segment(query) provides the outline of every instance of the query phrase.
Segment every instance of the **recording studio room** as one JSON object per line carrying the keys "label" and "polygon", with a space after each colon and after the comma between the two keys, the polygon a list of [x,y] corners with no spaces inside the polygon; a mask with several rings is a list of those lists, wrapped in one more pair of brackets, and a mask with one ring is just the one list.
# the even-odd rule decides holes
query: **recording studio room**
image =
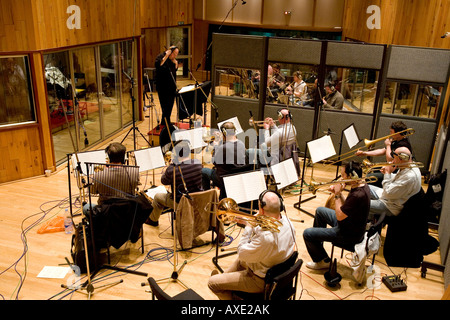
{"label": "recording studio room", "polygon": [[[310,0],[289,1],[249,0],[122,0],[100,1],[38,0],[1,0],[0,9],[0,300],[137,300],[155,304],[159,300],[204,300],[203,304],[175,304],[173,315],[195,314],[206,309],[189,309],[225,298],[266,307],[257,311],[273,316],[286,304],[271,305],[269,300],[296,300],[295,308],[305,301],[426,301],[450,300],[450,188],[446,170],[450,167],[449,139],[450,1]],[[239,263],[242,280],[253,282],[226,287]],[[249,246],[264,258],[247,262]],[[262,251],[260,236],[279,252]],[[226,146],[233,146],[235,155],[224,154]],[[325,213],[333,220],[322,225]]]}

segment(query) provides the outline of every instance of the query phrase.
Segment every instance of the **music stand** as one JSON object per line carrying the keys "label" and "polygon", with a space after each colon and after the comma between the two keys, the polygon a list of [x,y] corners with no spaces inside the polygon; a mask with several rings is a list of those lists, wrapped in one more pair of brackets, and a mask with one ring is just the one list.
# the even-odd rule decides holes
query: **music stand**
{"label": "music stand", "polygon": [[[234,199],[238,204],[241,203],[253,201],[258,199],[260,194],[267,189],[267,188],[263,171],[252,171],[243,173],[228,175],[223,177],[224,181],[224,186],[227,193],[227,197]],[[219,266],[218,261],[219,259],[233,255],[237,253],[237,251],[235,251],[219,255],[219,238],[217,235],[216,240],[216,250],[215,255],[212,259],[213,264],[217,267],[220,272],[224,270]],[[249,183],[253,184],[249,187]]]}
{"label": "music stand", "polygon": [[139,168],[140,173],[145,171],[152,170],[153,178],[152,187],[155,186],[155,174],[154,170],[165,166],[164,155],[163,157],[161,146],[131,151],[130,150],[129,154],[134,156],[129,158],[134,158],[136,164]]}
{"label": "music stand", "polygon": [[303,163],[302,175],[299,198],[298,202],[294,204],[294,208],[295,208],[313,217],[315,215],[301,208],[301,203],[309,201],[317,197],[314,195],[305,200],[302,200],[303,189],[305,173],[307,156],[308,151],[309,151],[313,165],[316,162],[321,161],[327,158],[336,154],[332,141],[330,136],[326,135],[318,139],[306,142],[304,158]]}
{"label": "music stand", "polygon": [[336,175],[336,179],[338,178],[339,172],[339,168],[342,162],[343,161],[339,161],[340,159],[342,148],[342,143],[344,134],[347,142],[350,150],[351,149],[363,140],[361,139],[360,139],[355,127],[353,123],[350,125],[341,132],[341,134],[339,146],[339,151],[337,160],[338,160],[337,164]]}

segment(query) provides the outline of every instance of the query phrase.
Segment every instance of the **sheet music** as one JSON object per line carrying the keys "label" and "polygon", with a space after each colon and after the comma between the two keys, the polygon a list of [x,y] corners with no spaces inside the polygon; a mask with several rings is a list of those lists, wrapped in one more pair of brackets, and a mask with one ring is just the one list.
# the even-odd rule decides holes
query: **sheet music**
{"label": "sheet music", "polygon": [[155,188],[151,188],[146,191],[145,190],[146,195],[150,197],[152,199],[154,199],[154,196],[158,193],[167,193],[167,189],[163,186],[162,185]]}
{"label": "sheet music", "polygon": [[234,125],[236,129],[236,135],[241,133],[244,132],[241,126],[237,117],[230,118],[230,119],[217,123],[219,131],[222,125],[223,124],[227,122],[232,122]]}
{"label": "sheet music", "polygon": [[[95,151],[91,151],[79,153],[77,153],[78,159],[80,163],[80,166],[82,174],[86,175],[86,167],[85,163],[95,163],[104,164],[107,162],[106,159],[106,154],[104,150],[97,150]],[[72,162],[72,167],[75,168],[77,167],[77,158],[75,154],[72,154],[71,158]]]}
{"label": "sheet music", "polygon": [[254,171],[252,172],[227,176],[223,177],[227,197],[231,198],[236,201],[237,204],[241,203],[251,201],[258,199],[260,194],[267,189],[264,177],[263,171]]}
{"label": "sheet music", "polygon": [[203,136],[205,132],[206,135],[206,127],[199,127],[201,128],[197,128],[188,130],[178,130],[173,133],[174,135],[175,141],[185,140],[189,141],[190,146],[191,150],[194,149],[201,148],[207,145],[203,140]]}
{"label": "sheet music", "polygon": [[351,126],[344,130],[344,134],[349,147],[351,149],[356,145],[358,144],[360,140],[356,131],[353,125],[351,125]]}
{"label": "sheet music", "polygon": [[164,157],[160,146],[157,147],[144,149],[134,151],[134,155],[136,160],[136,165],[139,166],[139,172],[148,171],[146,170],[151,170],[165,166]]}
{"label": "sheet music", "polygon": [[191,84],[181,88],[178,93],[180,94],[196,89],[195,86],[195,84]]}
{"label": "sheet music", "polygon": [[271,165],[272,172],[278,189],[281,189],[291,184],[295,183],[298,179],[296,171],[295,165],[292,158],[283,161],[279,163]]}
{"label": "sheet music", "polygon": [[336,152],[333,143],[331,139],[331,136],[325,135],[325,136],[307,143],[309,152],[310,152],[311,158],[313,163],[323,160],[332,156],[336,154]]}

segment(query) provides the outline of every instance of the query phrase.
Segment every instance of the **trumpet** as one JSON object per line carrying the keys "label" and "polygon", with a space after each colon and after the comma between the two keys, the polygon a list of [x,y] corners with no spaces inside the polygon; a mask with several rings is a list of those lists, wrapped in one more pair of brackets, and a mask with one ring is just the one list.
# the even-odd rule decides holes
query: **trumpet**
{"label": "trumpet", "polygon": [[254,215],[240,211],[239,210],[245,209],[239,207],[235,201],[231,198],[223,198],[217,205],[216,215],[218,219],[224,223],[232,222],[236,222],[236,220],[244,220],[250,225],[254,227],[259,226],[264,229],[266,229],[275,232],[280,232],[279,228],[283,224],[278,220],[272,217],[261,215]]}
{"label": "trumpet", "polygon": [[370,173],[376,169],[379,169],[386,166],[395,166],[399,168],[414,168],[412,167],[423,168],[424,166],[425,165],[421,162],[415,162],[395,163],[388,162],[378,163],[373,163],[371,162],[367,159],[366,159],[362,161],[362,166],[366,168],[362,170],[366,173],[364,174]]}
{"label": "trumpet", "polygon": [[373,176],[368,176],[370,177],[355,178],[353,179],[335,180],[328,182],[324,182],[320,183],[311,181],[311,184],[303,188],[302,188],[295,190],[293,189],[289,192],[294,193],[300,193],[300,191],[303,195],[304,193],[311,192],[312,194],[316,194],[318,190],[319,189],[323,187],[340,183],[354,182],[358,181],[366,183],[373,183],[377,181],[377,177]]}
{"label": "trumpet", "polygon": [[[265,122],[266,121],[257,121],[252,119],[254,118],[250,118],[249,121],[249,125],[252,126],[257,125],[255,126],[263,127],[263,126]],[[273,120],[274,123],[278,122],[278,120]]]}
{"label": "trumpet", "polygon": [[[374,140],[370,140],[366,139],[364,141],[365,146],[357,149],[359,150],[363,148],[368,148],[374,144],[379,143],[377,142],[383,141],[395,135],[404,133],[404,136],[408,136],[414,134],[415,130],[411,128],[410,128],[403,130]],[[354,150],[351,150],[343,154],[339,155],[337,160],[334,160],[337,158],[332,158],[323,162],[324,165],[331,165],[353,157],[355,152]],[[342,156],[346,156],[342,158],[341,159]],[[333,161],[329,163],[328,161]]]}

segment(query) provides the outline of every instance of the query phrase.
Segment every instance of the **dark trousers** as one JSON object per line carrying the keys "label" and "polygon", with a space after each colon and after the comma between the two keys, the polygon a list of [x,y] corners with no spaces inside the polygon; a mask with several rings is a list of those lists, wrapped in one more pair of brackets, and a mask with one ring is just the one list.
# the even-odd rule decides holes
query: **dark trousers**
{"label": "dark trousers", "polygon": [[166,126],[166,122],[165,119],[167,119],[167,124],[171,124],[170,119],[174,104],[175,98],[175,92],[171,93],[172,92],[165,92],[161,91],[163,92],[158,92],[158,95],[162,112],[161,124]]}

